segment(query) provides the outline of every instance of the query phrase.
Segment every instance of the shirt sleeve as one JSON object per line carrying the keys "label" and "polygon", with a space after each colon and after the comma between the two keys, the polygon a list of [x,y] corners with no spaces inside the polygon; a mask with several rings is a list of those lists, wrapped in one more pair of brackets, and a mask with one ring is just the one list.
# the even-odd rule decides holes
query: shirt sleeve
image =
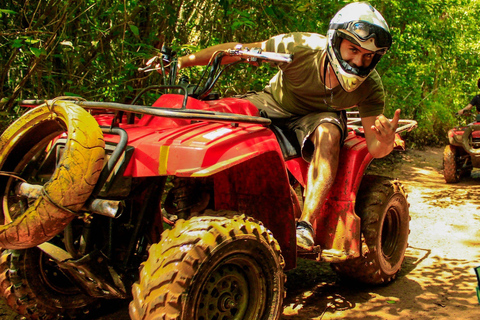
{"label": "shirt sleeve", "polygon": [[308,48],[314,50],[324,50],[326,42],[326,37],[318,34],[312,33],[292,32],[294,33],[281,34],[273,37],[267,40],[266,47],[266,51],[271,52],[294,54],[298,47],[304,48]]}
{"label": "shirt sleeve", "polygon": [[476,95],[470,102],[471,105],[476,107],[477,112],[480,112],[480,95]]}

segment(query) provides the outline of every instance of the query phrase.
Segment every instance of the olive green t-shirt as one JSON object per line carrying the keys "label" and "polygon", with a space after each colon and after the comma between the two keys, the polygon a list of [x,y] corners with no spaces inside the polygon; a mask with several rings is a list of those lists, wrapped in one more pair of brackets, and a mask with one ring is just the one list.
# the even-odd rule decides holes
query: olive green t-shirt
{"label": "olive green t-shirt", "polygon": [[280,71],[270,80],[270,89],[274,98],[280,105],[284,109],[292,114],[305,115],[312,112],[342,110],[357,107],[361,117],[377,116],[383,113],[384,105],[384,89],[379,75],[375,69],[357,89],[352,92],[346,92],[339,85],[331,90],[326,87],[321,79],[321,63],[326,52],[327,38],[317,33],[294,33],[278,35],[269,39],[266,45],[266,51],[293,54],[293,61],[288,64],[279,64]]}

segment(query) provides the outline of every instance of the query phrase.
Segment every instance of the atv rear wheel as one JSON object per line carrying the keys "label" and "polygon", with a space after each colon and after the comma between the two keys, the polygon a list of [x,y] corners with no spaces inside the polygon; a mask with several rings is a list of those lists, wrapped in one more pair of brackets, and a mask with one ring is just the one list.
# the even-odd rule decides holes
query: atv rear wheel
{"label": "atv rear wheel", "polygon": [[11,309],[29,319],[41,319],[78,318],[86,314],[95,306],[96,299],[86,295],[76,286],[71,283],[68,278],[49,257],[36,247],[25,250],[7,250],[2,253],[0,263],[0,272],[1,294],[6,300]]}
{"label": "atv rear wheel", "polygon": [[397,275],[400,270],[408,243],[409,227],[409,206],[404,189],[398,181],[393,181],[389,178],[377,176],[365,176],[359,189],[367,191],[358,194],[355,209],[361,220],[361,229],[368,252],[359,258],[336,264],[332,264],[333,269],[342,277],[370,284],[381,284],[391,282]]}
{"label": "atv rear wheel", "polygon": [[236,216],[232,218],[218,217],[225,212],[218,212],[216,217],[211,216],[195,217],[187,221],[179,220],[173,229],[165,231],[162,235],[162,241],[150,247],[148,260],[141,265],[140,281],[133,285],[133,300],[130,304],[130,315],[132,319],[168,319],[189,320],[216,319],[255,320],[278,319],[282,311],[285,276],[283,272],[284,262],[277,242],[269,231],[260,223],[242,216]]}
{"label": "atv rear wheel", "polygon": [[458,151],[456,147],[451,145],[447,145],[444,150],[443,157],[443,164],[444,178],[447,183],[455,183],[459,182],[461,176],[458,164],[457,155]]}

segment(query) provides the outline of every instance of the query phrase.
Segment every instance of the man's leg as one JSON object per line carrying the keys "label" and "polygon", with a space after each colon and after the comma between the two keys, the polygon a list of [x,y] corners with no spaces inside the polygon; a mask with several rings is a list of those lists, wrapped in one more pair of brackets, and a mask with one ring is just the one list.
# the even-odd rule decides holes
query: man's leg
{"label": "man's leg", "polygon": [[[314,151],[308,173],[308,179],[305,194],[304,206],[297,230],[297,244],[301,247],[306,249],[312,246],[314,238],[311,226],[318,215],[334,182],[338,166],[340,147],[341,131],[337,125],[330,123],[321,123],[315,130],[309,139],[314,143]],[[310,223],[310,226],[302,222],[302,221]]]}

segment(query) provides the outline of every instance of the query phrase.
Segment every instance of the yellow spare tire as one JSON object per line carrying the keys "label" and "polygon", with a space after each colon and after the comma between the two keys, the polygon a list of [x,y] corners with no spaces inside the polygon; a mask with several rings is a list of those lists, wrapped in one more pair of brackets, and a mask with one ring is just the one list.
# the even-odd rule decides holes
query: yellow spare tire
{"label": "yellow spare tire", "polygon": [[[3,223],[0,227],[0,247],[8,249],[23,249],[36,246],[52,238],[59,233],[72,221],[76,214],[81,209],[93,190],[103,167],[105,154],[103,134],[97,122],[86,110],[69,101],[57,101],[42,105],[29,111],[7,128],[0,138],[0,194],[2,201],[0,208]],[[33,200],[15,194],[15,185],[21,181],[26,181],[31,184],[41,184],[44,188],[43,196]],[[62,156],[51,162],[52,145],[62,134],[67,134]]]}

